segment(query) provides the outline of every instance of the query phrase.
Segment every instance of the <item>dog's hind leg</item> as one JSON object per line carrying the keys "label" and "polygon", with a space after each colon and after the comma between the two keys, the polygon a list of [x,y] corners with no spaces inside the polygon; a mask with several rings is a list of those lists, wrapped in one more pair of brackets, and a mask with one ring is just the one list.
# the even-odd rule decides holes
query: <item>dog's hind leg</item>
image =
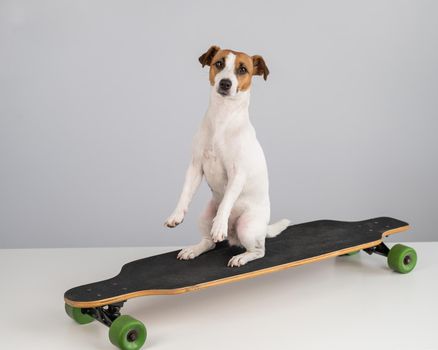
{"label": "dog's hind leg", "polygon": [[227,240],[230,246],[241,246],[241,244],[237,235],[236,229],[235,227],[235,223],[229,223]]}
{"label": "dog's hind leg", "polygon": [[264,257],[265,251],[265,241],[267,229],[267,221],[264,215],[257,215],[257,213],[244,213],[239,218],[236,227],[237,235],[241,245],[247,250],[243,253],[235,256],[230,259],[227,266],[236,267],[244,265],[250,261]]}
{"label": "dog's hind leg", "polygon": [[210,234],[212,226],[213,219],[216,215],[217,209],[218,207],[215,201],[211,199],[203,213],[199,219],[198,223],[198,227],[201,233],[201,240],[198,244],[191,246],[185,248],[180,251],[177,258],[181,260],[186,260],[193,259],[203,253],[212,249],[214,249],[215,245]]}

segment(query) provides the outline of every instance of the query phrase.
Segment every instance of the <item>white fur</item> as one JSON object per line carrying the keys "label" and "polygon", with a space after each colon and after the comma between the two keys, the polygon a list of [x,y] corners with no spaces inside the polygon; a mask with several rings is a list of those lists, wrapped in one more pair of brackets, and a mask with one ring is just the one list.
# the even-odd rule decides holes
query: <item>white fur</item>
{"label": "white fur", "polygon": [[232,83],[232,86],[229,93],[229,96],[232,97],[236,96],[237,91],[238,81],[234,71],[235,69],[235,61],[236,57],[233,53],[229,53],[226,58],[225,61],[225,66],[215,77],[215,83],[213,88],[217,90],[220,80],[225,79],[230,79]]}
{"label": "white fur", "polygon": [[[270,226],[270,204],[268,186],[268,172],[263,151],[256,137],[255,130],[250,122],[248,110],[250,99],[250,90],[237,92],[237,79],[234,72],[235,55],[231,53],[227,56],[224,69],[216,75],[211,91],[209,108],[193,141],[192,159],[186,173],[184,186],[176,208],[164,224],[169,227],[174,227],[182,222],[194,194],[204,175],[212,193],[212,197],[199,221],[199,226],[202,236],[200,243],[181,250],[177,259],[193,259],[204,252],[214,248],[216,243],[227,239],[231,245],[242,245],[247,251],[230,259],[228,266],[241,266],[252,260],[263,257],[265,253],[265,238],[277,235],[288,226],[289,221],[284,219]],[[221,96],[217,91],[219,80],[227,78],[233,81],[229,96]]]}

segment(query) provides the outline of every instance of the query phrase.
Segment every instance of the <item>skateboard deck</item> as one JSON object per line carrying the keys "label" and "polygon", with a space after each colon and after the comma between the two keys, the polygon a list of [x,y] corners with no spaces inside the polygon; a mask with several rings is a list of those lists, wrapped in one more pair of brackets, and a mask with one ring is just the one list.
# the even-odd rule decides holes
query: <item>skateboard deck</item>
{"label": "skateboard deck", "polygon": [[405,222],[389,217],[380,217],[356,222],[346,222],[330,220],[321,220],[289,226],[277,237],[266,239],[266,253],[263,258],[252,261],[241,267],[228,267],[227,262],[231,257],[244,251],[238,247],[231,247],[225,242],[218,243],[216,248],[192,260],[182,261],[176,259],[178,250],[138,260],[125,264],[118,275],[109,279],[73,288],[65,292],[64,298],[67,305],[77,308],[95,308],[120,302],[136,297],[152,295],[178,294],[253,277],[361,250],[378,253],[384,237],[407,230],[410,226]]}

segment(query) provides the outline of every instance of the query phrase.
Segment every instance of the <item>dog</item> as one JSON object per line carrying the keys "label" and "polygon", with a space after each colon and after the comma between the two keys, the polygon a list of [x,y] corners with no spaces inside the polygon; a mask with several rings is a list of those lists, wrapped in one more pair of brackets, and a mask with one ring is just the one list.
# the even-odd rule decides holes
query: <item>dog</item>
{"label": "dog", "polygon": [[263,76],[265,81],[270,73],[263,58],[258,55],[250,56],[242,52],[212,46],[198,58],[202,66],[209,66],[209,79],[211,87],[210,99],[208,109],[193,140],[191,161],[186,172],[184,185],[179,200],[175,209],[165,222],[165,226],[173,228],[182,222],[192,199],[204,175],[212,193],[212,197],[199,220],[199,229],[203,238],[198,244],[182,249],[176,257],[182,260],[193,259],[205,252],[215,248],[215,244],[227,239],[230,245],[243,246],[246,251],[231,258],[227,265],[231,267],[238,267],[265,255],[265,239],[276,236],[290,224],[289,220],[283,219],[270,225],[270,207],[268,173],[264,153],[249,118],[250,89],[253,76]]}

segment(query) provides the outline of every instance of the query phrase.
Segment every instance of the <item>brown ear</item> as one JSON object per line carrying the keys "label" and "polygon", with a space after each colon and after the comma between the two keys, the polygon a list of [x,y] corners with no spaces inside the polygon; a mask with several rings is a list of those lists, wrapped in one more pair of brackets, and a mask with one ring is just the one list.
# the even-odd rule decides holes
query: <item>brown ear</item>
{"label": "brown ear", "polygon": [[199,61],[203,67],[206,65],[210,65],[212,60],[215,55],[220,49],[220,47],[212,45],[204,54],[203,54],[199,57]]}
{"label": "brown ear", "polygon": [[252,56],[252,57],[254,69],[253,75],[263,75],[264,80],[267,80],[267,76],[269,75],[269,70],[262,56],[256,55]]}

